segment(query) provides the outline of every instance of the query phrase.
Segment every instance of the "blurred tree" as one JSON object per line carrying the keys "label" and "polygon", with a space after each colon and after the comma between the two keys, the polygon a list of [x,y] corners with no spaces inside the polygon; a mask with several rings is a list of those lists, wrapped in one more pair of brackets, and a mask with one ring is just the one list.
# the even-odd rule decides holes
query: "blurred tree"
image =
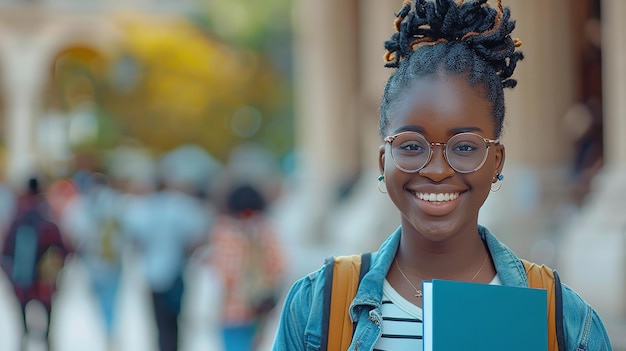
{"label": "blurred tree", "polygon": [[289,43],[282,40],[291,34],[291,6],[292,0],[258,0],[254,1],[244,0],[212,0],[207,2],[207,12],[202,14],[196,14],[192,17],[203,26],[207,27],[210,31],[223,40],[237,45],[251,48],[261,52],[271,50],[274,43],[279,42],[281,46]]}
{"label": "blurred tree", "polygon": [[[290,99],[288,80],[270,59],[262,53],[241,46],[227,45],[215,39],[188,20],[179,17],[167,18],[124,15],[117,19],[127,35],[127,43],[111,67],[109,89],[103,102],[110,115],[115,116],[122,135],[138,139],[147,146],[159,151],[169,150],[183,143],[195,143],[205,147],[218,158],[224,159],[230,150],[244,138],[268,142],[268,147],[278,154],[286,153],[291,146],[290,137],[277,138],[270,130],[285,124],[290,125],[291,116],[284,112],[289,111]],[[246,133],[240,133],[235,128],[243,122],[259,125]],[[241,111],[256,111],[242,117]]]}
{"label": "blurred tree", "polygon": [[[112,15],[112,21],[125,33],[125,43],[112,55],[81,46],[68,47],[56,56],[52,69],[52,77],[45,106],[66,116],[71,126],[68,141],[75,152],[84,153],[113,148],[126,140],[138,142],[158,155],[190,142],[203,147],[220,160],[225,160],[232,149],[243,142],[258,142],[279,157],[288,154],[293,147],[291,95],[291,53],[289,35],[289,7],[282,6],[290,0],[262,0],[244,7],[236,2],[212,1],[207,7],[207,13],[191,19],[177,16],[124,13]],[[245,17],[246,21],[240,22],[228,32],[218,30],[219,19],[238,21]],[[232,10],[241,14],[244,9],[243,17],[233,15]]]}

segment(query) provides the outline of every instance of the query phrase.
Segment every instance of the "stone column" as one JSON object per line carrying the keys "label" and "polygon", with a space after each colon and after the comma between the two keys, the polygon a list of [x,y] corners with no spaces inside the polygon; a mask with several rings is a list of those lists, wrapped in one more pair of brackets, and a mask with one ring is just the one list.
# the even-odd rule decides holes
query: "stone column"
{"label": "stone column", "polygon": [[602,33],[603,73],[604,117],[605,144],[604,145],[606,165],[612,168],[626,166],[626,139],[624,135],[626,131],[626,42],[623,35],[626,25],[623,17],[626,13],[626,2],[619,0],[602,0],[602,23],[603,29]]}
{"label": "stone column", "polygon": [[[46,57],[40,51],[40,47],[33,38],[27,37],[14,33],[16,35],[7,35],[0,43],[0,47],[3,78],[2,82],[6,109],[5,113],[6,119],[6,126],[5,135],[7,155],[5,169],[7,180],[16,186],[22,186],[24,182],[24,177],[30,176],[32,172],[36,171],[36,149],[34,131],[36,116],[40,107],[40,102],[39,98],[44,81],[47,74],[45,63],[41,61]],[[11,29],[2,29],[11,32]]]}
{"label": "stone column", "polygon": [[506,159],[503,173],[505,177],[501,190],[490,195],[480,214],[480,222],[489,227],[522,257],[537,260],[547,264],[552,264],[553,255],[534,256],[536,245],[543,241],[548,232],[554,210],[567,194],[567,173],[572,145],[563,130],[561,121],[569,107],[575,102],[577,82],[575,74],[575,61],[571,59],[574,51],[573,40],[568,16],[571,5],[570,0],[505,0],[504,5],[509,6],[516,26],[512,36],[520,38],[523,43],[521,50],[526,57],[518,65],[513,77],[518,80],[517,88],[505,90],[506,116],[502,140],[506,148]]}
{"label": "stone column", "polygon": [[310,239],[324,237],[325,230],[322,219],[336,200],[341,183],[353,172],[358,163],[356,137],[358,132],[354,125],[354,103],[356,91],[356,77],[359,61],[357,53],[356,31],[356,2],[352,0],[321,0],[311,1],[301,0],[295,2],[295,62],[296,92],[295,96],[296,130],[296,144],[299,174],[296,187],[300,197],[299,212],[295,215],[302,219],[298,226],[302,235]]}
{"label": "stone column", "polygon": [[[360,86],[359,123],[363,169],[378,172],[377,151],[381,141],[378,135],[379,107],[384,86],[389,76],[393,73],[392,69],[384,67],[383,56],[385,52],[384,42],[389,39],[395,30],[393,24],[396,12],[400,9],[401,1],[380,1],[362,1],[359,26],[361,66],[360,72],[361,82]],[[371,179],[372,184],[376,179]]]}
{"label": "stone column", "polygon": [[626,130],[626,66],[626,43],[622,34],[626,29],[623,16],[626,12],[626,2],[619,0],[602,0],[603,112],[605,142],[604,147],[605,161],[604,168],[593,180],[592,189],[578,215],[571,220],[562,249],[568,254],[563,257],[561,270],[565,280],[599,311],[609,329],[609,333],[616,349],[623,349],[626,345],[626,338],[623,334],[623,326],[626,321],[626,301],[623,296],[626,292],[626,217],[624,213],[624,195],[626,195],[626,141],[624,137]]}
{"label": "stone column", "polygon": [[384,238],[388,235],[399,225],[400,215],[388,196],[377,191],[377,178],[380,173],[378,163],[378,150],[381,143],[378,131],[379,108],[381,96],[386,80],[393,71],[384,67],[384,42],[389,39],[394,30],[392,25],[395,18],[395,14],[400,8],[401,1],[391,0],[359,1],[359,19],[357,30],[359,68],[358,73],[359,83],[355,90],[358,96],[354,103],[356,116],[354,122],[356,133],[354,141],[358,147],[358,160],[361,171],[359,178],[354,185],[349,198],[337,207],[330,219],[335,247],[341,248],[346,253],[370,251],[377,249]]}

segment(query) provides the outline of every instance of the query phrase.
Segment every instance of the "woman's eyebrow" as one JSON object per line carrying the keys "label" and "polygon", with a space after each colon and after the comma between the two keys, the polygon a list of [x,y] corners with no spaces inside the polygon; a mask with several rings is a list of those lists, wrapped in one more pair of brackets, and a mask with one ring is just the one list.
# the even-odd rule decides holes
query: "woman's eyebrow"
{"label": "woman's eyebrow", "polygon": [[470,132],[482,132],[484,131],[480,128],[475,126],[467,126],[465,127],[460,127],[456,128],[448,129],[447,133],[450,135],[453,135],[461,133]]}
{"label": "woman's eyebrow", "polygon": [[[447,130],[448,135],[453,135],[466,132],[483,132],[482,128],[475,126],[465,126],[461,127],[457,127],[453,128]],[[408,131],[415,132],[422,134],[426,132],[426,130],[424,127],[415,125],[405,125],[407,126],[402,126],[395,130],[394,133],[395,134]]]}
{"label": "woman's eyebrow", "polygon": [[421,134],[425,132],[425,128],[421,127],[422,126],[410,125],[405,125],[407,126],[403,126],[395,130],[394,133],[398,134],[397,133],[409,131],[414,132],[421,133]]}

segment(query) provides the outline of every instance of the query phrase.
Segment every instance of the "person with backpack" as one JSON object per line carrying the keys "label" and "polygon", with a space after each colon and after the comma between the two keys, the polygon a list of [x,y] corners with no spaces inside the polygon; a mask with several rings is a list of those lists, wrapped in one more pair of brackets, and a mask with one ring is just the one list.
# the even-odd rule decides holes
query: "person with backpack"
{"label": "person with backpack", "polygon": [[249,351],[258,350],[268,317],[274,308],[280,295],[285,267],[284,253],[277,230],[266,212],[267,202],[260,189],[247,183],[233,185],[226,197],[224,213],[219,216],[209,236],[210,254],[206,261],[218,275],[223,289],[220,325],[224,351]]}
{"label": "person with backpack", "polygon": [[24,325],[24,336],[22,340],[23,347],[29,343],[30,337],[37,333],[29,328],[31,324],[27,314],[27,306],[32,301],[37,301],[44,307],[46,320],[44,330],[38,331],[49,350],[49,339],[50,319],[52,311],[52,302],[57,286],[57,278],[65,263],[66,258],[70,252],[70,248],[64,241],[58,226],[47,216],[50,212],[47,203],[40,192],[39,182],[35,177],[28,180],[28,188],[25,194],[18,197],[16,212],[7,232],[2,249],[2,258],[1,265],[13,288],[21,308]]}
{"label": "person with backpack", "polygon": [[[500,0],[491,6],[486,0],[466,1],[444,0],[405,0],[394,23],[396,31],[385,44],[387,66],[394,69],[385,86],[380,107],[379,129],[381,140],[378,156],[380,173],[378,180],[379,190],[389,196],[401,215],[399,228],[389,236],[377,251],[368,255],[335,259],[317,271],[297,281],[286,296],[273,346],[274,350],[422,350],[422,281],[439,279],[519,287],[540,286],[549,290],[548,319],[548,350],[611,350],[612,346],[605,328],[597,312],[575,292],[560,281],[553,270],[523,261],[485,227],[478,224],[478,214],[490,192],[498,190],[504,179],[505,147],[500,140],[505,112],[504,88],[514,88],[517,82],[512,77],[517,64],[524,56],[518,49],[522,42],[510,36],[515,26],[509,8],[504,8]],[[327,311],[342,299],[347,301],[339,312]],[[352,268],[368,262],[370,266],[360,272]],[[332,278],[346,268],[353,273]]]}

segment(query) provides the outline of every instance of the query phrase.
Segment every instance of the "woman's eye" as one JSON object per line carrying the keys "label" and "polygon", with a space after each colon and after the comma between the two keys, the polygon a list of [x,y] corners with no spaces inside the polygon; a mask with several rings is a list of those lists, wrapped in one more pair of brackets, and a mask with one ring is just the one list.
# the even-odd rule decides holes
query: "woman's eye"
{"label": "woman's eye", "polygon": [[404,151],[422,151],[426,150],[424,146],[424,145],[418,142],[405,142],[399,145],[399,149],[403,150]]}
{"label": "woman's eye", "polygon": [[476,151],[479,148],[475,146],[476,145],[466,143],[462,144],[456,144],[452,150],[455,152],[459,152],[464,153]]}

